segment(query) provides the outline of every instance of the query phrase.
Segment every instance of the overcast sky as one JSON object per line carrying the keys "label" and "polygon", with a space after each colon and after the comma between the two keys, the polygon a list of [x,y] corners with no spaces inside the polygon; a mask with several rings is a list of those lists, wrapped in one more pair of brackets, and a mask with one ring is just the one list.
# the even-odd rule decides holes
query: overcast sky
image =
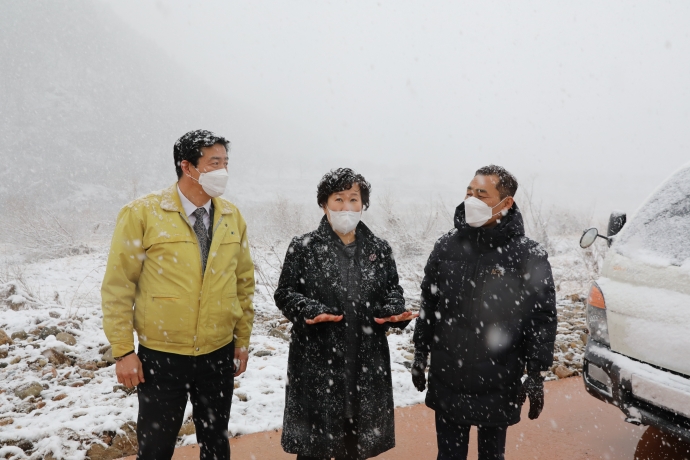
{"label": "overcast sky", "polygon": [[264,1],[102,0],[142,35],[158,44],[170,56],[237,105],[290,128],[295,134],[281,154],[309,163],[387,168],[403,182],[440,183],[462,191],[475,168],[491,162],[503,165],[524,181],[535,181],[544,200],[576,206],[597,206],[600,213],[614,207],[632,211],[650,191],[676,168],[690,159],[690,1],[561,2],[357,1]]}

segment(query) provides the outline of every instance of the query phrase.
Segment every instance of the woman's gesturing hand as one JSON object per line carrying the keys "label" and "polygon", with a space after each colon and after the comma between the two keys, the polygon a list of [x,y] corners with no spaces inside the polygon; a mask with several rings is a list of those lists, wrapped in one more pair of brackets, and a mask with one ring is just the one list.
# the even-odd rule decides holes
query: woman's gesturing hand
{"label": "woman's gesturing hand", "polygon": [[312,319],[305,319],[306,323],[310,325],[319,323],[324,322],[338,322],[343,319],[343,315],[336,315],[328,314],[324,313],[319,315]]}
{"label": "woman's gesturing hand", "polygon": [[407,321],[415,318],[419,316],[419,313],[414,313],[410,311],[407,311],[402,314],[383,318],[374,318],[375,322],[379,324],[383,324],[386,322],[396,322]]}

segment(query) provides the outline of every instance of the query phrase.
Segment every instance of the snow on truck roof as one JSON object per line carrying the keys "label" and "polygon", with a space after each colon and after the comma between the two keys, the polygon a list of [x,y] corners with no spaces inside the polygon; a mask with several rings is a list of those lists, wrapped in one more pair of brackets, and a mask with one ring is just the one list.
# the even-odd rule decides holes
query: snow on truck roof
{"label": "snow on truck roof", "polygon": [[643,261],[650,264],[663,266],[674,265],[690,268],[690,163],[687,163],[675,172],[654,191],[628,222],[617,237],[613,246],[614,250],[625,256]]}

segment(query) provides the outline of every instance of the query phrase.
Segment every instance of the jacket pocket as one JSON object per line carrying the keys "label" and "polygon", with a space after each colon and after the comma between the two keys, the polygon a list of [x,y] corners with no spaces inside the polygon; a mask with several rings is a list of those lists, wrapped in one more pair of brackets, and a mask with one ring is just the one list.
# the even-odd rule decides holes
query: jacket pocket
{"label": "jacket pocket", "polygon": [[454,305],[462,305],[463,301],[464,294],[465,296],[467,264],[461,261],[449,260],[440,260],[438,266],[438,285],[433,288],[438,290],[440,300],[439,309],[446,309]]}
{"label": "jacket pocket", "polygon": [[210,324],[209,323],[210,338],[213,343],[229,342],[233,340],[234,326],[243,314],[237,295],[236,284],[234,283],[224,289],[221,296],[215,300],[210,302],[210,310],[209,314]]}
{"label": "jacket pocket", "polygon": [[[241,248],[241,242],[238,234],[225,231],[224,233],[214,236],[211,246],[212,249],[209,255],[209,263],[213,273],[234,273],[237,267],[237,263]],[[219,240],[217,246],[214,244],[217,238]]]}
{"label": "jacket pocket", "polygon": [[521,301],[523,300],[522,281],[520,273],[516,270],[511,268],[494,267],[487,269],[484,279],[483,288],[481,295],[481,308],[477,317],[485,323],[491,323],[505,321],[515,321],[521,317],[522,308]]}
{"label": "jacket pocket", "polygon": [[161,342],[192,345],[195,325],[191,324],[192,308],[189,303],[189,296],[180,294],[149,294],[144,317],[144,333],[147,341],[152,340]]}
{"label": "jacket pocket", "polygon": [[434,349],[431,354],[430,374],[446,387],[455,393],[466,394],[469,390],[469,381],[466,369],[466,363],[461,359],[459,359],[458,354],[439,349]]}

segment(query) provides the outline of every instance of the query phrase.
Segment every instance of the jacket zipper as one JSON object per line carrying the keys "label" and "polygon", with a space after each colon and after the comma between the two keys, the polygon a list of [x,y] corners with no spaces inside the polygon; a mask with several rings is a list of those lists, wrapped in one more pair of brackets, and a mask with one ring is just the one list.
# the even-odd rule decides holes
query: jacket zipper
{"label": "jacket zipper", "polygon": [[[474,283],[472,291],[471,314],[478,319],[477,310],[477,303],[475,300],[475,294],[479,285],[479,281],[478,276],[480,267],[480,263],[482,256],[481,252],[478,256],[473,276],[472,282]],[[471,346],[471,350],[468,350],[468,356],[473,356],[475,352],[476,347],[476,343],[478,339],[478,334],[476,330],[475,330],[473,335],[469,335],[472,337]],[[474,388],[469,388],[470,392],[474,391]]]}
{"label": "jacket zipper", "polygon": [[[187,216],[180,212],[180,215],[190,228],[193,235],[197,243],[198,248],[197,252],[199,256],[199,265],[201,276],[202,283],[201,284],[201,289],[199,301],[199,311],[197,317],[197,322],[195,328],[195,334],[193,337],[193,346],[195,353],[200,351],[200,347],[197,347],[197,342],[199,327],[199,323],[201,315],[201,299],[203,298],[204,282],[204,274],[202,260],[201,261],[200,244],[197,235]],[[222,215],[219,221],[219,225],[222,219]],[[209,248],[209,256],[210,254],[210,246]],[[213,224],[211,221],[211,225]]]}

